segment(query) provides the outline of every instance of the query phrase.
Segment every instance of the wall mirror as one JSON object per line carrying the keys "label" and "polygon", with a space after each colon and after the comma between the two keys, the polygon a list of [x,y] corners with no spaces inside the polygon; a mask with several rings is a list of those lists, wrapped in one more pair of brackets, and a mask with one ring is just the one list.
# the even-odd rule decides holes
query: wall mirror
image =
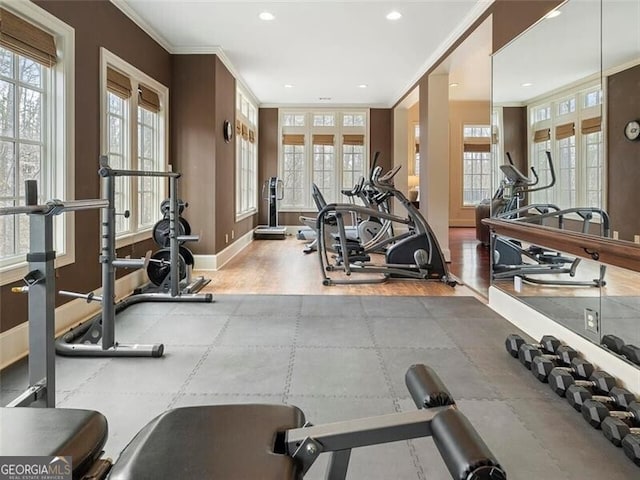
{"label": "wall mirror", "polygon": [[[506,216],[516,217],[549,212],[536,220],[546,226],[569,229],[591,235],[608,235],[622,242],[640,240],[640,217],[636,208],[640,194],[640,141],[630,141],[623,136],[627,122],[640,117],[640,0],[568,0],[492,57],[493,158],[495,191],[502,184],[504,199],[493,204],[493,215],[520,208],[520,213]],[[498,238],[493,246],[493,284],[579,334],[599,344],[607,334],[621,338],[625,343],[640,346],[640,288],[631,280],[637,273],[583,259],[575,263],[577,257],[535,245]],[[550,212],[573,209],[560,217]]]}

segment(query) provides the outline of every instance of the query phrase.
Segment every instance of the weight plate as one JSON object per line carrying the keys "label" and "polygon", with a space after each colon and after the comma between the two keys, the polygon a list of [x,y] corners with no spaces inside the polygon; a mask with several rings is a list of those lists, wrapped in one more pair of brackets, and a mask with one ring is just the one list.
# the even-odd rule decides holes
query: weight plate
{"label": "weight plate", "polygon": [[190,225],[187,220],[182,217],[179,217],[179,221],[184,231],[184,235],[190,235],[192,230],[191,229]]}
{"label": "weight plate", "polygon": [[180,254],[183,258],[187,266],[189,266],[193,267],[195,263],[194,261],[194,257],[191,251],[187,248],[183,246],[179,246],[179,252]]}
{"label": "weight plate", "polygon": [[[147,267],[147,273],[150,281],[156,286],[160,286],[171,272],[170,249],[166,248],[156,251],[151,257]],[[184,258],[179,254],[178,261],[178,265],[180,277],[180,281],[186,278],[186,266]]]}
{"label": "weight plate", "polygon": [[[170,246],[170,223],[168,219],[160,220],[154,225],[152,233],[153,238],[157,245],[163,248],[166,248]],[[185,235],[185,227],[182,222],[178,222],[178,236]]]}
{"label": "weight plate", "polygon": [[[170,204],[170,199],[166,199],[161,202],[160,209],[163,216],[163,217],[167,217],[169,216]],[[186,203],[180,199],[178,199],[178,215],[182,215],[186,206]]]}

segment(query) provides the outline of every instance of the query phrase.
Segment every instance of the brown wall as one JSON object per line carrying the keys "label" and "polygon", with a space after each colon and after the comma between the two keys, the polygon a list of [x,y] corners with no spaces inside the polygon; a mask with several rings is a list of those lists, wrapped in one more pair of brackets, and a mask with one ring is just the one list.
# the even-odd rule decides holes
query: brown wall
{"label": "brown wall", "polygon": [[[260,195],[258,207],[259,207],[258,223],[264,225],[268,224],[268,208],[265,201],[262,198],[262,186],[270,177],[278,174],[278,144],[279,140],[278,131],[278,108],[259,108],[259,115],[258,171],[258,191]],[[299,214],[291,214],[287,212],[279,213],[278,223],[284,225],[295,225],[299,224],[298,218]]]}
{"label": "brown wall", "polygon": [[[278,108],[260,108],[259,113],[259,127],[260,137],[258,154],[259,168],[259,191],[263,182],[272,176],[278,174],[278,144],[280,140],[278,134]],[[385,172],[392,167],[392,109],[370,109],[370,148],[371,161],[376,150],[381,152],[379,163]],[[279,225],[301,225],[300,216],[309,216],[311,212],[280,212],[278,217]],[[259,204],[259,222],[264,225],[267,221],[266,204],[262,200]]]}
{"label": "brown wall", "polygon": [[215,181],[216,137],[214,133],[216,128],[215,117],[211,114],[215,109],[214,85],[215,81],[215,57],[211,55],[176,55],[172,57],[172,78],[170,135],[171,161],[182,175],[180,182],[180,196],[190,204],[184,215],[192,227],[192,232],[201,235],[199,242],[190,244],[188,248],[197,254],[213,253],[215,249],[216,233],[216,185]]}
{"label": "brown wall", "polygon": [[608,195],[606,208],[611,218],[611,229],[619,232],[619,239],[633,241],[635,235],[640,235],[640,215],[638,215],[638,206],[640,202],[640,141],[633,142],[626,140],[623,134],[627,121],[640,119],[640,66],[636,66],[608,77],[607,86],[608,97],[607,102],[607,160],[608,164],[607,189]]}
{"label": "brown wall", "polygon": [[[170,88],[170,55],[111,3],[104,1],[61,1],[50,0],[34,2],[75,29],[75,199],[99,198],[98,158],[100,153],[100,115],[99,48],[104,47]],[[56,288],[86,292],[100,287],[100,265],[98,261],[100,247],[98,211],[75,213],[76,263],[57,270]],[[20,283],[0,287],[0,332],[5,331],[27,320],[26,307],[27,297],[8,293],[11,287]],[[121,249],[122,254],[137,254],[153,246],[148,242],[144,244]],[[70,299],[57,297],[57,303],[62,304]]]}
{"label": "brown wall", "polygon": [[563,3],[563,0],[496,0],[489,9],[493,15],[493,51],[494,53],[526,30],[540,19],[547,13]]}
{"label": "brown wall", "polygon": [[515,165],[523,174],[527,174],[528,157],[527,144],[527,111],[526,107],[503,107],[503,133],[504,151],[505,157],[501,163],[507,163],[506,153],[509,152]]}

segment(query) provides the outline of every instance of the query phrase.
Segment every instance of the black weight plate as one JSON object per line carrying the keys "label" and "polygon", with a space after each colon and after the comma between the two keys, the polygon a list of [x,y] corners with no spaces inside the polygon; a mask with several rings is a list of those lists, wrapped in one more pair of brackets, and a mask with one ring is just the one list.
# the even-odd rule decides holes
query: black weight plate
{"label": "black weight plate", "polygon": [[[164,218],[169,216],[170,206],[170,199],[166,199],[161,202],[160,210]],[[186,206],[185,202],[180,199],[178,201],[178,215],[182,215]]]}
{"label": "black weight plate", "polygon": [[182,227],[184,230],[184,235],[190,235],[192,230],[191,229],[190,225],[187,220],[182,217],[179,217],[179,222],[181,223]]}
{"label": "black weight plate", "polygon": [[193,254],[192,253],[189,249],[183,246],[179,246],[179,252],[180,254],[183,258],[187,266],[189,266],[193,267],[195,263]]}
{"label": "black weight plate", "polygon": [[[171,270],[170,263],[170,249],[166,248],[156,251],[151,257],[147,267],[147,273],[150,280],[154,285],[160,286],[169,274]],[[184,258],[179,254],[178,264],[180,275],[180,280],[186,279],[186,266]]]}
{"label": "black weight plate", "polygon": [[[154,240],[159,247],[165,248],[169,247],[170,243],[170,223],[169,219],[163,219],[155,223],[153,228],[152,235]],[[185,235],[184,225],[182,222],[178,222],[178,236]]]}

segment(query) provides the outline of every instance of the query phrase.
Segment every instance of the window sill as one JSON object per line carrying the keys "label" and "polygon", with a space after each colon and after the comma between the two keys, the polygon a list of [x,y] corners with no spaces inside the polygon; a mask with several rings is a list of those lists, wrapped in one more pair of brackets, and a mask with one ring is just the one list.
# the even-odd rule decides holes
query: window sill
{"label": "window sill", "polygon": [[255,209],[242,213],[236,213],[235,220],[236,223],[245,219],[253,216],[257,214],[259,210]]}
{"label": "window sill", "polygon": [[[0,287],[21,280],[29,271],[26,259],[17,263],[3,267],[0,271]],[[56,269],[71,264],[75,262],[75,255],[71,253],[66,253],[55,258],[54,265]]]}
{"label": "window sill", "polygon": [[117,249],[137,243],[152,238],[152,229],[147,229],[142,231],[134,233],[126,234],[122,235],[116,239],[116,243],[115,247]]}

